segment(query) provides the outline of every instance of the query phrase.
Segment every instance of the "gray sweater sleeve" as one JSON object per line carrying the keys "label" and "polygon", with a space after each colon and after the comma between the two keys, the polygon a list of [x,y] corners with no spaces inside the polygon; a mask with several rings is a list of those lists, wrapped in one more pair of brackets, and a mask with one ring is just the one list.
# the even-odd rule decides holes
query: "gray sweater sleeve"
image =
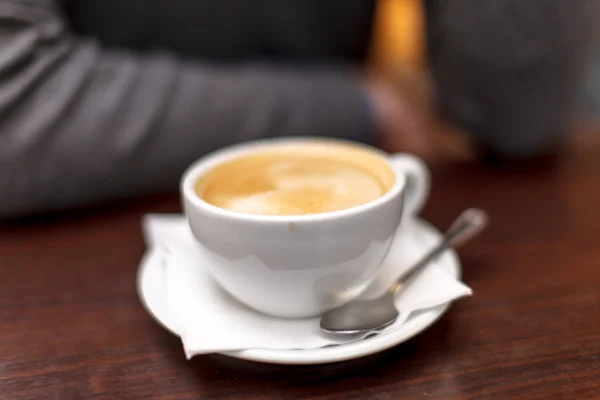
{"label": "gray sweater sleeve", "polygon": [[554,146],[564,138],[577,105],[594,25],[600,16],[600,0],[426,0],[428,40],[432,73],[441,104],[445,111],[479,141],[496,152],[511,156],[530,156]]}
{"label": "gray sweater sleeve", "polygon": [[305,135],[322,135],[367,141],[370,134],[370,117],[357,79],[352,72],[334,68],[297,71],[280,67],[246,65],[237,67],[215,66],[179,60],[168,54],[143,55],[103,49],[97,43],[73,36],[67,29],[56,0],[0,0],[0,218],[64,208],[86,203],[176,188],[179,176],[187,165],[205,153],[231,143],[267,136]]}

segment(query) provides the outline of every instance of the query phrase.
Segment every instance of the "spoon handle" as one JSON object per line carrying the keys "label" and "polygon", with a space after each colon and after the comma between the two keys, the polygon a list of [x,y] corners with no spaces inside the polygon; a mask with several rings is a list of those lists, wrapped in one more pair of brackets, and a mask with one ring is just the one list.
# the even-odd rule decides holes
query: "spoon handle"
{"label": "spoon handle", "polygon": [[390,288],[390,292],[395,293],[414,275],[420,271],[439,256],[447,249],[453,247],[457,247],[465,243],[477,235],[487,226],[488,220],[488,216],[485,211],[474,208],[466,210],[460,214],[445,234],[440,242],[427,253],[422,259],[402,273],[393,284]]}

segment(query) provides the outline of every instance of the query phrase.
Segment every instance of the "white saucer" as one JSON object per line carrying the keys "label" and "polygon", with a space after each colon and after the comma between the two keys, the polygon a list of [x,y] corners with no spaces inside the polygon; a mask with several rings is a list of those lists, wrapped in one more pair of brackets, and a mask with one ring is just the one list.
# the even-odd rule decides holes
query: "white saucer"
{"label": "white saucer", "polygon": [[[401,343],[420,333],[439,319],[448,310],[450,303],[414,313],[406,322],[396,328],[384,331],[377,335],[358,341],[341,345],[314,349],[294,350],[252,349],[221,353],[231,357],[254,361],[278,364],[320,364],[336,362],[362,357],[382,351]],[[148,251],[142,260],[138,270],[137,287],[141,302],[151,316],[166,329],[178,336],[175,318],[168,307],[164,283],[166,271],[161,255],[156,251]],[[418,243],[428,248],[440,240],[441,234],[434,228],[423,220],[417,220],[410,223],[410,235],[417,238]],[[459,279],[461,270],[459,259],[454,251],[448,250],[437,261],[439,267],[453,277]]]}

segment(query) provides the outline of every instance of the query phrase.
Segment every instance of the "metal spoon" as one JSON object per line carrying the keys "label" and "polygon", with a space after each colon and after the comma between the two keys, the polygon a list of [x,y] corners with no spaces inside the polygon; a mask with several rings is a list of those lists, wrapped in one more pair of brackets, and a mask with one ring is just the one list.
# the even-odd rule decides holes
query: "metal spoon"
{"label": "metal spoon", "polygon": [[486,211],[472,208],[465,211],[459,216],[448,230],[439,244],[434,247],[418,262],[402,273],[384,294],[376,298],[368,300],[354,300],[345,305],[325,313],[320,320],[320,328],[328,333],[345,334],[359,334],[383,328],[393,323],[397,318],[399,314],[394,302],[395,296],[405,285],[408,280],[423,269],[450,247],[456,247],[468,241],[482,231],[487,224],[488,218]]}

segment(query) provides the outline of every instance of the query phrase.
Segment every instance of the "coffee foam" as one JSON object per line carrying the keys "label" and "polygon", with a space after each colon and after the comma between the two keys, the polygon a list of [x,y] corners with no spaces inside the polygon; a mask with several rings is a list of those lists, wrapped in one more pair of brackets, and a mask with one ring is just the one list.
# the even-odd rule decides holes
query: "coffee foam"
{"label": "coffee foam", "polygon": [[240,157],[216,167],[196,184],[196,193],[209,203],[218,207],[246,214],[275,215],[297,215],[330,212],[354,207],[376,199],[385,194],[394,183],[393,173],[384,161],[369,152],[353,146],[339,145],[332,147],[320,144],[315,147],[303,148],[271,150]]}

